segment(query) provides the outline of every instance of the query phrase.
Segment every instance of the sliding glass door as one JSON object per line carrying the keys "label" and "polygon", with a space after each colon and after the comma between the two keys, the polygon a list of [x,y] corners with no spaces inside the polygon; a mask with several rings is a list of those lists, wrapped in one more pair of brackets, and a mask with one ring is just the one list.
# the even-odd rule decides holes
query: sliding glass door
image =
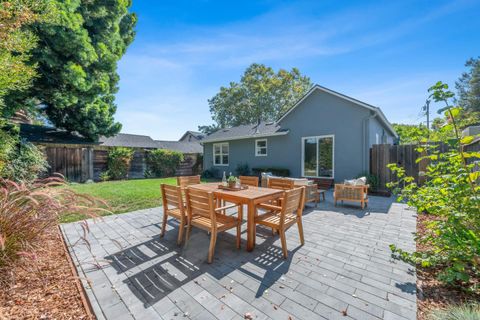
{"label": "sliding glass door", "polygon": [[330,178],[334,178],[334,135],[330,135],[326,136],[306,137],[302,138],[302,176],[307,177]]}

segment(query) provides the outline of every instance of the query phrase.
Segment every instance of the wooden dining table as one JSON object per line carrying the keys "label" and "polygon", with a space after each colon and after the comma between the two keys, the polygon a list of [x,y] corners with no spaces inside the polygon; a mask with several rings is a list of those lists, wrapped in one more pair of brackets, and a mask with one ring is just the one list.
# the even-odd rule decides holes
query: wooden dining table
{"label": "wooden dining table", "polygon": [[282,197],[284,191],[276,189],[248,186],[248,189],[235,191],[231,191],[218,188],[219,183],[207,183],[203,184],[188,185],[188,188],[193,188],[210,192],[212,192],[216,198],[228,202],[241,205],[246,205],[248,209],[247,214],[247,251],[251,251],[255,248],[256,234],[256,226],[255,222],[256,206],[257,204],[262,203]]}

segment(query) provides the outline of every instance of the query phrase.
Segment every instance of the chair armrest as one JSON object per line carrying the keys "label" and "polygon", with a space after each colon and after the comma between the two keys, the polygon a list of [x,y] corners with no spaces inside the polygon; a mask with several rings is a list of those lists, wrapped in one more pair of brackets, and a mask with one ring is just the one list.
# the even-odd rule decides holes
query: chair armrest
{"label": "chair armrest", "polygon": [[226,210],[232,208],[240,206],[237,204],[232,204],[230,205],[229,205],[221,207],[215,208],[216,213],[217,212]]}
{"label": "chair armrest", "polygon": [[259,204],[258,203],[257,208],[259,208],[275,211],[281,211],[282,209],[282,207],[269,204],[263,203],[264,204]]}

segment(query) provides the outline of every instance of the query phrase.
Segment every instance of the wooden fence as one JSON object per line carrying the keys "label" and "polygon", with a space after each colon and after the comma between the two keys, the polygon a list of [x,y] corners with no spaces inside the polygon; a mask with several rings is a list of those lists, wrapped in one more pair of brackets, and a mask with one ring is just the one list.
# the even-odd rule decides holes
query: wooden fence
{"label": "wooden fence", "polygon": [[48,163],[49,164],[48,175],[51,175],[55,173],[60,173],[69,181],[82,182],[92,178],[92,174],[91,166],[92,162],[92,155],[93,151],[92,148],[88,148],[78,147],[74,148],[58,147],[46,147],[44,152]]}
{"label": "wooden fence", "polygon": [[[414,177],[417,183],[422,184],[425,178],[418,172],[425,171],[428,163],[428,161],[424,160],[417,162],[418,158],[422,156],[419,152],[416,151],[417,145],[398,145],[381,144],[377,145],[373,145],[370,151],[370,173],[378,178],[378,191],[388,191],[387,183],[396,181],[396,177],[387,166],[389,164],[394,163],[405,169],[406,175]],[[447,145],[441,144],[438,149],[442,152],[447,151]]]}
{"label": "wooden fence", "polygon": [[[61,146],[44,146],[44,151],[49,167],[48,174],[49,176],[55,173],[61,173],[69,182],[84,182],[88,180],[100,181],[100,173],[107,171],[108,152],[108,148],[101,148],[95,149],[91,147],[85,147],[76,145],[71,147]],[[128,174],[128,178],[133,179],[144,178],[146,167],[146,163],[145,159],[148,151],[141,149],[135,149]],[[179,167],[177,171],[177,175],[188,175],[197,174],[201,168],[194,168],[198,154],[185,154],[185,161]]]}

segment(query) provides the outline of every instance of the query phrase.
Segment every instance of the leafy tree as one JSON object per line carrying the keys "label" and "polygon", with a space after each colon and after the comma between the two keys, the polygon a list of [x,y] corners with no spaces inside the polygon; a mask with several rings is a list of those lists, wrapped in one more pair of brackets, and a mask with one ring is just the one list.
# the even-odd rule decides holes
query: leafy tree
{"label": "leafy tree", "polygon": [[50,16],[46,13],[55,11],[48,0],[9,0],[0,2],[0,116],[4,105],[3,97],[10,92],[16,90],[23,90],[29,87],[32,79],[35,75],[35,64],[28,63],[31,51],[37,44],[37,38],[34,33],[24,27],[40,21],[44,21]]}
{"label": "leafy tree", "polygon": [[214,132],[215,132],[221,128],[217,125],[213,124],[211,125],[202,125],[198,126],[198,130],[203,133],[206,134],[210,134]]}
{"label": "leafy tree", "polygon": [[470,69],[466,72],[464,72],[456,83],[456,86],[458,98],[455,102],[459,105],[458,106],[468,111],[480,111],[480,57],[476,58],[477,59],[472,58],[468,60],[464,65]]}
{"label": "leafy tree", "polygon": [[426,126],[420,125],[398,124],[391,124],[399,136],[400,144],[417,144],[419,137],[428,136],[429,132]]}
{"label": "leafy tree", "polygon": [[134,37],[134,28],[136,21],[136,16],[128,11],[132,0],[53,0],[59,12],[57,21],[37,23],[30,29],[39,39],[38,45],[32,52],[31,63],[38,66],[38,76],[31,87],[26,90],[9,94],[10,113],[26,105],[40,108],[52,123],[61,128],[78,132],[87,137],[96,139],[99,135],[111,135],[118,132],[122,126],[112,118],[116,110],[114,95],[118,90],[119,77],[116,72],[117,62],[123,55]]}
{"label": "leafy tree", "polygon": [[208,101],[212,118],[220,128],[254,123],[259,120],[270,121],[276,120],[279,116],[287,111],[301,97],[312,87],[312,83],[308,77],[302,75],[298,69],[294,68],[289,71],[281,69],[276,73],[273,69],[262,64],[252,64],[245,71],[239,83],[231,82],[228,87],[221,87],[219,92],[212,98]]}

